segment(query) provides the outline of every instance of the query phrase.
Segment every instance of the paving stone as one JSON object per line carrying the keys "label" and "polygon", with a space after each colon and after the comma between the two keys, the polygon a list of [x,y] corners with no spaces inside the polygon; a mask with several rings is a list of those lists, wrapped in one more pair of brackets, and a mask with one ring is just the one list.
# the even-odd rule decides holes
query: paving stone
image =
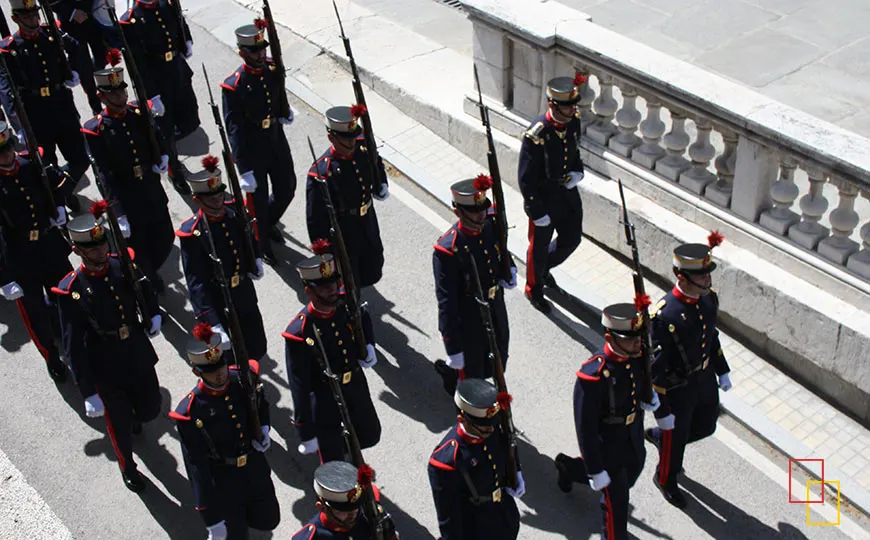
{"label": "paving stone", "polygon": [[[870,105],[870,92],[865,81],[836,67],[823,63],[815,62],[804,66],[796,71],[775,80],[763,87],[764,94],[793,107],[799,108],[824,120],[835,123],[854,114]],[[813,99],[808,100],[807,95],[813,95]]]}
{"label": "paving stone", "polygon": [[592,21],[600,26],[618,31],[627,28],[650,26],[664,22],[668,18],[665,13],[634,2],[630,0],[611,0],[588,8],[583,11],[592,16]]}
{"label": "paving stone", "polygon": [[707,0],[680,12],[654,27],[667,35],[679,36],[679,39],[703,50],[710,50],[738,36],[758,29],[779,18],[778,15],[743,2],[735,0],[724,2],[717,0]]}
{"label": "paving stone", "polygon": [[771,28],[809,42],[826,49],[831,50],[845,46],[857,40],[867,36],[867,24],[856,24],[857,21],[870,21],[870,4],[863,0],[826,0],[824,6],[814,5],[808,6],[769,25]]}

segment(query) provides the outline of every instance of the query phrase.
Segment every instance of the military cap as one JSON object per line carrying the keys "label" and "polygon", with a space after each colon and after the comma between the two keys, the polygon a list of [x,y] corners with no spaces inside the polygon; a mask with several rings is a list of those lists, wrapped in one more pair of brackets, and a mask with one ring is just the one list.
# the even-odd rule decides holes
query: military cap
{"label": "military cap", "polygon": [[0,149],[4,148],[12,142],[12,131],[8,123],[0,119]]}
{"label": "military cap", "polygon": [[38,10],[40,7],[36,0],[10,0],[10,5],[13,12],[20,11],[29,11]]}
{"label": "military cap", "polygon": [[488,176],[482,174],[473,179],[462,180],[451,185],[451,191],[452,201],[455,206],[466,208],[475,211],[480,211],[488,209],[491,205],[490,201],[487,197],[486,192],[492,185],[492,179]]}
{"label": "military cap", "polygon": [[619,337],[635,337],[640,335],[641,327],[643,322],[642,315],[638,312],[637,308],[634,304],[626,303],[618,303],[606,307],[602,310],[601,321],[602,325],[609,333],[614,334]]}
{"label": "military cap", "polygon": [[212,327],[205,323],[198,323],[193,331],[193,339],[189,340],[186,346],[186,350],[189,364],[198,370],[204,372],[214,371],[226,365],[226,361],[220,347],[221,337],[213,331]]}
{"label": "military cap", "polygon": [[114,90],[127,88],[127,84],[124,79],[124,69],[118,66],[114,66],[109,68],[95,71],[94,76],[97,88],[102,91],[106,92]]}
{"label": "military cap", "polygon": [[714,270],[717,265],[712,259],[712,248],[708,245],[697,243],[682,244],[673,250],[673,263],[674,269],[677,273],[694,274],[701,274],[708,273]]}
{"label": "military cap", "polygon": [[304,283],[317,285],[326,283],[337,280],[339,276],[336,270],[336,264],[333,255],[328,253],[324,253],[304,260],[296,265],[297,271]]}
{"label": "military cap", "polygon": [[202,159],[201,163],[204,169],[196,173],[187,176],[187,182],[191,185],[191,190],[194,195],[211,195],[225,192],[226,186],[222,181],[222,175],[221,171],[218,167],[219,161],[216,156],[208,155]]}
{"label": "military cap", "polygon": [[499,417],[500,407],[498,403],[498,391],[494,385],[482,379],[469,378],[458,382],[454,396],[454,402],[466,418],[474,424],[486,426],[497,424]]}
{"label": "military cap", "polygon": [[238,47],[257,50],[267,47],[269,43],[265,38],[264,33],[266,22],[258,18],[255,23],[242,26],[236,29],[235,32]]}
{"label": "military cap", "polygon": [[569,77],[557,77],[552,79],[548,82],[546,91],[548,99],[561,104],[572,105],[577,103],[580,99],[580,94],[577,85],[578,77],[573,78]]}
{"label": "military cap", "polygon": [[359,470],[353,465],[344,461],[331,461],[321,465],[315,470],[313,483],[315,492],[319,500],[328,507],[340,511],[351,511],[360,508],[360,500],[365,488],[360,484]]}
{"label": "military cap", "polygon": [[68,222],[66,227],[71,241],[76,245],[82,247],[94,247],[102,244],[107,241],[106,233],[105,229],[91,213],[78,216]]}
{"label": "military cap", "polygon": [[355,105],[351,107],[345,106],[338,106],[332,107],[325,112],[325,123],[329,132],[348,136],[356,136],[361,133],[362,129],[359,123],[359,118],[366,113],[365,106]]}

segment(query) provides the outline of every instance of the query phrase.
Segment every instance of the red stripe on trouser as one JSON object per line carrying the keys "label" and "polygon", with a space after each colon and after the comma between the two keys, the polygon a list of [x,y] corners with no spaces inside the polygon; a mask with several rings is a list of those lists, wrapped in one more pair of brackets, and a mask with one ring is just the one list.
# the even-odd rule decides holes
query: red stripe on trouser
{"label": "red stripe on trouser", "polygon": [[112,424],[108,410],[106,409],[104,413],[106,421],[107,429],[109,435],[121,469],[122,471],[126,471],[126,459],[122,454],[116,440],[115,431]]}
{"label": "red stripe on trouser", "polygon": [[659,484],[665,486],[669,477],[672,446],[673,430],[661,430],[661,450],[659,462]]}
{"label": "red stripe on trouser", "polygon": [[609,489],[604,487],[605,504],[606,508],[605,510],[606,514],[605,516],[606,526],[607,540],[614,540],[615,536],[615,529],[613,513],[613,507]]}
{"label": "red stripe on trouser", "polygon": [[325,463],[320,449],[318,447],[317,452],[318,456],[322,465]]}
{"label": "red stripe on trouser", "polygon": [[458,380],[461,381],[465,380],[466,378],[465,372],[464,369],[459,369],[458,372]]}
{"label": "red stripe on trouser", "polygon": [[19,311],[28,333],[31,339],[46,362],[49,360],[49,355],[47,350],[41,343],[37,335],[32,328],[28,313],[27,312],[21,299],[21,298],[15,300],[19,310]]}
{"label": "red stripe on trouser", "polygon": [[533,221],[529,219],[528,237],[529,245],[527,252],[526,267],[527,267],[525,293],[529,294],[536,284],[534,260],[534,247],[535,225]]}
{"label": "red stripe on trouser", "polygon": [[258,241],[260,240],[259,228],[259,224],[256,218],[256,212],[254,203],[253,194],[247,192],[245,201],[245,205],[252,219],[253,223],[253,227],[255,239]]}

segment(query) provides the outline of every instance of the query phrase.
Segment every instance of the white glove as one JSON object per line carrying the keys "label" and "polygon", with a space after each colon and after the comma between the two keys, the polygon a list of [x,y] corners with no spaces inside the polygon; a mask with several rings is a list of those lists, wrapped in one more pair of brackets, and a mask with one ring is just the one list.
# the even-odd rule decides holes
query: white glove
{"label": "white glove", "polygon": [[373,344],[366,344],[366,358],[358,361],[361,367],[365,368],[369,368],[373,366],[377,363],[377,357],[375,353],[375,349]]}
{"label": "white glove", "polygon": [[192,48],[193,44],[192,40],[187,40],[186,43],[186,49],[184,55],[185,58],[187,59],[191,58],[193,53]]}
{"label": "white glove", "polygon": [[655,419],[660,429],[666,431],[673,430],[675,426],[675,418],[673,414],[669,414],[668,416],[661,418]]}
{"label": "white glove", "polygon": [[254,449],[260,452],[266,452],[269,448],[271,444],[270,437],[270,426],[266,425],[261,426],[262,432],[264,436],[262,443],[256,440],[252,440],[252,445]]}
{"label": "white glove", "polygon": [[537,220],[533,220],[533,223],[538,227],[546,227],[550,225],[551,224],[551,220],[549,216],[550,215],[545,215]]}
{"label": "white glove", "polygon": [[67,223],[67,217],[65,208],[62,206],[58,206],[57,211],[58,215],[56,219],[50,217],[49,220],[50,224],[55,227],[61,227]]}
{"label": "white glove", "polygon": [[514,289],[517,285],[517,271],[516,267],[512,266],[511,269],[511,278],[510,282],[505,282],[503,279],[498,282],[502,287],[509,290]]}
{"label": "white glove", "polygon": [[95,394],[85,398],[85,413],[88,418],[96,418],[104,415],[104,406],[99,394]]}
{"label": "white glove", "polygon": [[247,193],[254,193],[257,188],[257,182],[255,178],[252,170],[242,173],[240,180],[240,186],[243,191]]}
{"label": "white glove", "polygon": [[248,272],[248,276],[253,280],[257,280],[261,279],[264,275],[264,269],[262,259],[258,257],[255,260],[256,272],[254,273]]}
{"label": "white glove", "polygon": [[459,370],[464,368],[464,353],[460,352],[453,355],[449,355],[446,363],[451,369]]}
{"label": "white glove", "polygon": [[571,189],[576,187],[584,177],[585,173],[581,171],[571,171],[567,173],[569,180],[564,186],[567,189]]}
{"label": "white glove", "polygon": [[17,139],[20,144],[25,145],[26,143],[26,135],[23,129],[22,129],[18,131],[17,130],[16,135]]}
{"label": "white glove", "polygon": [[165,113],[165,107],[163,103],[160,95],[156,95],[151,98],[151,107],[154,115],[158,117],[162,117]]}
{"label": "white glove", "polygon": [[608,474],[606,470],[602,470],[601,472],[590,476],[589,483],[593,490],[600,491],[607,487],[611,483],[611,479]]}
{"label": "white glove", "polygon": [[517,474],[518,484],[516,489],[509,487],[506,488],[506,492],[513,497],[519,499],[525,494],[526,490],[524,480],[521,471],[518,471]]}
{"label": "white glove", "polygon": [[16,300],[24,296],[23,291],[18,283],[14,281],[0,287],[0,296],[9,301]]}
{"label": "white glove", "polygon": [[722,390],[722,391],[726,392],[732,388],[732,383],[729,376],[730,371],[718,376],[718,380],[719,386]]}
{"label": "white glove", "polygon": [[127,219],[125,215],[117,217],[118,224],[122,234],[123,238],[130,238],[131,234],[130,227]]}
{"label": "white glove", "polygon": [[292,108],[288,106],[289,112],[288,116],[279,118],[279,122],[283,125],[290,125],[293,123],[295,116],[294,112]]}
{"label": "white glove", "polygon": [[72,72],[71,70],[72,78],[69,80],[64,81],[64,83],[68,88],[72,89],[80,84],[80,78],[77,72],[73,70]]}
{"label": "white glove", "polygon": [[162,174],[168,172],[168,167],[169,155],[161,155],[161,163],[152,165],[152,171],[157,174]]}
{"label": "white glove", "polygon": [[297,448],[298,452],[304,455],[315,453],[319,448],[317,437],[306,441],[302,441]]}
{"label": "white glove", "polygon": [[230,339],[227,333],[224,329],[221,324],[219,324],[212,327],[212,329],[215,333],[219,335],[221,339],[220,346],[223,351],[226,351],[230,344]]}
{"label": "white glove", "polygon": [[654,390],[652,393],[652,399],[650,403],[645,402],[641,401],[640,405],[642,409],[649,412],[653,412],[657,410],[660,405],[660,401],[656,392]]}
{"label": "white glove", "polygon": [[389,196],[389,186],[386,184],[382,184],[380,192],[377,194],[373,194],[374,198],[380,201],[385,201]]}
{"label": "white glove", "polygon": [[213,525],[206,527],[208,532],[208,536],[207,540],[226,540],[228,536],[227,528],[224,520],[223,520]]}
{"label": "white glove", "polygon": [[153,338],[157,336],[161,331],[162,321],[162,317],[159,313],[151,318],[151,325],[148,331],[148,336]]}

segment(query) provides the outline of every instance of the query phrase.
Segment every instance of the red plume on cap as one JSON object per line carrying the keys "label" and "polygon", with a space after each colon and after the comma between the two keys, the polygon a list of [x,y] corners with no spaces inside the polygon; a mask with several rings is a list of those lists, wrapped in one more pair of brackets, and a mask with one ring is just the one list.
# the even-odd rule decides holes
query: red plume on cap
{"label": "red plume on cap", "polygon": [[574,86],[578,86],[583,84],[587,82],[587,77],[581,73],[579,72],[575,72],[575,75],[573,80],[573,84]]}
{"label": "red plume on cap", "polygon": [[513,399],[511,395],[507,392],[499,392],[497,396],[496,400],[501,410],[509,410]]}
{"label": "red plume on cap", "polygon": [[312,244],[311,248],[314,253],[318,255],[321,255],[328,252],[331,247],[329,240],[325,239],[316,239]]}
{"label": "red plume on cap", "polygon": [[651,305],[651,300],[649,295],[637,293],[634,299],[634,304],[636,308],[639,312],[644,310],[647,307]]}
{"label": "red plume on cap", "polygon": [[711,249],[721,245],[725,238],[726,237],[717,230],[713,230],[709,234],[707,239],[708,245]]}
{"label": "red plume on cap", "polygon": [[106,57],[106,61],[112,66],[116,66],[121,62],[122,58],[122,53],[120,49],[116,48],[110,48],[107,52]]}
{"label": "red plume on cap", "polygon": [[262,30],[267,28],[268,26],[268,22],[262,18],[258,18],[254,20],[254,24],[257,29]]}
{"label": "red plume on cap", "polygon": [[214,332],[212,328],[209,324],[203,322],[196,325],[193,330],[193,336],[198,340],[207,344],[210,344],[211,339],[214,335]]}
{"label": "red plume on cap", "polygon": [[473,181],[473,186],[476,190],[481,191],[485,191],[492,186],[493,182],[491,177],[483,174],[479,174]]}
{"label": "red plume on cap", "polygon": [[104,214],[105,214],[109,206],[109,202],[104,199],[93,202],[89,211],[93,215],[95,219],[99,219]]}
{"label": "red plume on cap", "polygon": [[369,486],[373,483],[375,476],[375,472],[372,467],[367,464],[364,464],[359,467],[358,471],[357,482],[362,486]]}
{"label": "red plume on cap", "polygon": [[219,163],[219,159],[214,156],[209,154],[201,160],[202,166],[211,173],[215,172]]}
{"label": "red plume on cap", "polygon": [[367,113],[367,107],[362,104],[356,104],[351,107],[351,114],[356,118],[360,118]]}

